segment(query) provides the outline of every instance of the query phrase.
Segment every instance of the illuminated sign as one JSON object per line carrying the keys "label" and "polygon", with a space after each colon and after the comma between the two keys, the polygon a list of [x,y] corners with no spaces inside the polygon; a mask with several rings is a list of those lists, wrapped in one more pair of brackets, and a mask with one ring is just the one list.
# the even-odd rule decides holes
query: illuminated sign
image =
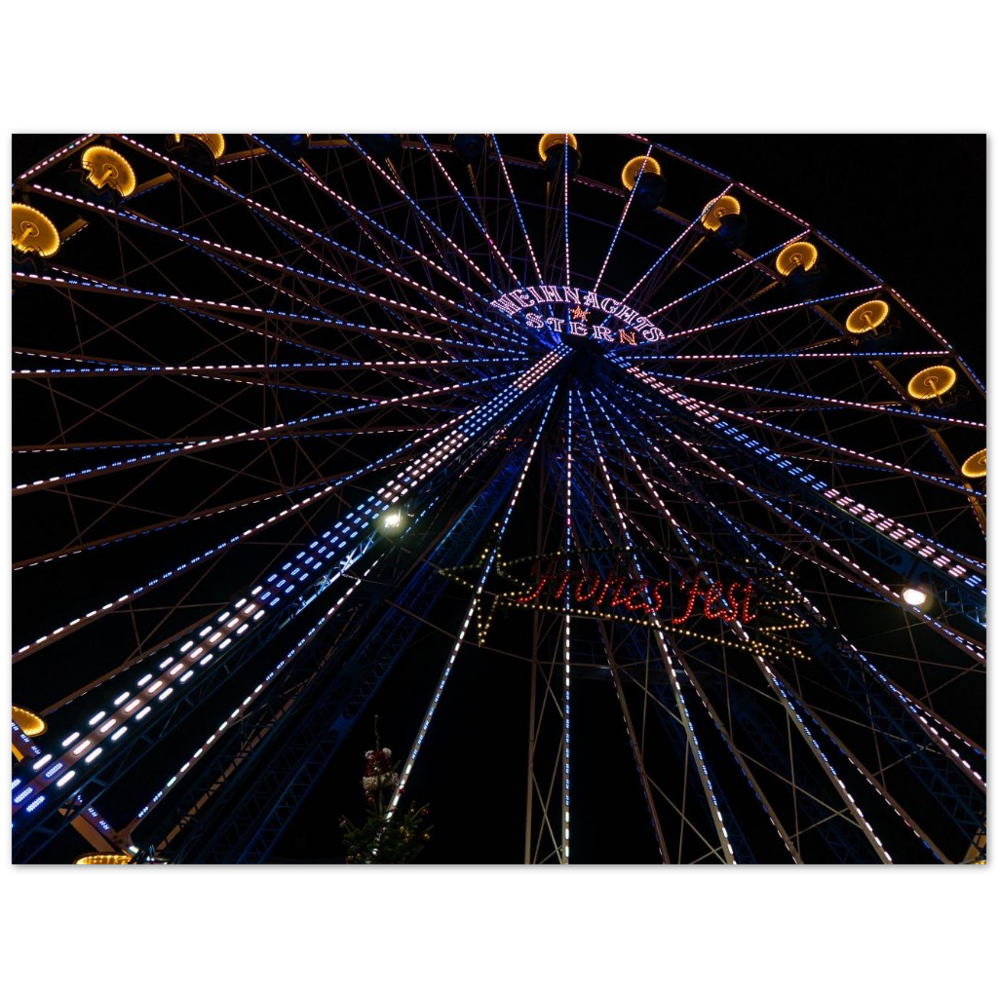
{"label": "illuminated sign", "polygon": [[[661,614],[665,596],[669,602],[670,582],[662,580],[571,570],[560,572],[554,565],[539,576],[538,583],[530,593],[515,598],[518,605],[554,604],[565,600],[599,610],[621,608],[653,616]],[[670,618],[671,624],[681,624],[699,614],[708,619],[721,619],[728,623],[738,620],[746,624],[758,617],[754,606],[755,588],[753,579],[731,581],[727,584],[717,581],[707,585],[697,576],[684,578],[673,587],[684,596],[678,604],[679,614]]]}
{"label": "illuminated sign", "polygon": [[[498,559],[476,611],[478,640],[484,643],[497,607],[535,610],[583,618],[626,621],[668,633],[761,653],[806,655],[790,641],[789,632],[804,628],[807,622],[792,610],[801,601],[784,578],[773,574],[741,575],[727,566],[713,573],[693,569],[683,574],[668,567],[666,580],[653,575],[639,576],[631,551],[595,550],[527,557],[513,560]],[[482,562],[441,572],[465,586],[474,587],[483,567]],[[491,595],[493,605],[484,611]]]}
{"label": "illuminated sign", "polygon": [[589,339],[609,343],[636,345],[640,343],[652,343],[665,339],[664,332],[636,310],[614,298],[564,285],[542,285],[516,289],[492,301],[490,306],[510,317],[524,315],[523,319],[528,328],[539,329],[545,327],[562,336]]}

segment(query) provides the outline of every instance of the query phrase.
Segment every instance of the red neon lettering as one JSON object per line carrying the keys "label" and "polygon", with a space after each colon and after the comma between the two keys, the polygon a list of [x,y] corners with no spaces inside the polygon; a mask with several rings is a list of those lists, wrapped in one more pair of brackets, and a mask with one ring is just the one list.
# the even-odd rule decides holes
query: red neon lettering
{"label": "red neon lettering", "polygon": [[561,584],[555,595],[557,599],[563,596],[567,589],[570,579],[578,575],[572,571],[566,571],[563,575]]}
{"label": "red neon lettering", "polygon": [[696,600],[700,596],[705,596],[699,587],[699,578],[695,577],[692,581],[687,606],[684,614],[680,617],[672,618],[672,624],[681,624],[688,620],[693,610]]}
{"label": "red neon lettering", "polygon": [[627,604],[627,596],[623,597],[622,592],[623,588],[628,584],[627,578],[617,578],[616,586],[611,599],[611,608],[622,606]]}
{"label": "red neon lettering", "polygon": [[531,594],[517,599],[517,603],[522,604],[526,604],[534,601],[545,587],[550,579],[550,575],[546,574],[541,577],[537,588]]}
{"label": "red neon lettering", "polygon": [[663,603],[663,597],[660,592],[661,588],[669,588],[669,584],[665,581],[658,581],[653,588],[653,603],[650,609],[650,613],[654,615],[660,611]]}
{"label": "red neon lettering", "polygon": [[705,597],[703,611],[706,618],[712,619],[716,619],[724,615],[724,609],[721,605],[717,611],[712,608],[722,597],[723,585],[719,582],[715,582],[710,585],[708,592]]}
{"label": "red neon lettering", "polygon": [[[654,615],[659,613],[665,602],[665,593],[671,585],[666,581],[652,581],[646,578],[636,581],[613,573],[606,576],[598,571],[558,570],[551,561],[544,569],[536,563],[540,578],[533,592],[515,599],[519,605],[531,604],[540,600],[542,594],[548,591],[550,601],[570,597],[581,603],[588,602],[595,608],[603,604],[611,608],[626,607],[629,611]],[[680,589],[687,590],[687,603],[682,614],[671,619],[672,624],[679,625],[689,621],[700,599],[704,618],[712,620],[721,619],[728,624],[738,620],[748,624],[757,617],[757,612],[751,609],[751,600],[755,595],[753,579],[733,582],[727,585],[718,580],[703,590],[701,577],[681,580]]]}
{"label": "red neon lettering", "polygon": [[741,585],[738,581],[729,585],[725,602],[728,606],[728,610],[723,610],[722,615],[724,621],[728,623],[736,620],[739,615],[740,606],[738,598],[736,594]]}
{"label": "red neon lettering", "polygon": [[602,576],[598,573],[594,573],[592,578],[593,582],[591,587],[586,593],[582,593],[583,588],[588,579],[586,577],[580,580],[575,589],[575,596],[578,601],[585,601],[591,598],[602,583]]}
{"label": "red neon lettering", "polygon": [[643,578],[639,583],[635,584],[626,595],[624,603],[627,608],[632,611],[645,611],[648,613],[652,613],[652,605],[646,600],[638,600],[647,596],[649,581]]}
{"label": "red neon lettering", "polygon": [[595,598],[593,602],[596,606],[602,603],[607,595],[610,588],[617,582],[617,578],[612,573],[606,580],[603,588],[599,597]]}

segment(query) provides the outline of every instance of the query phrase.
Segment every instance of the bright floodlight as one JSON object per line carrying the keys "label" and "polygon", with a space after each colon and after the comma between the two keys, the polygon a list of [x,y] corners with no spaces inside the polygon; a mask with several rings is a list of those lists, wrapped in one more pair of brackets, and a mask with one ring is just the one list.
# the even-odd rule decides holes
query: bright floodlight
{"label": "bright floodlight", "polygon": [[922,606],[925,602],[927,598],[926,593],[919,589],[915,588],[906,588],[902,594],[903,599],[911,605],[918,607]]}
{"label": "bright floodlight", "polygon": [[404,516],[402,511],[398,509],[390,509],[384,513],[380,521],[380,527],[383,532],[387,534],[398,534],[400,530],[404,527]]}

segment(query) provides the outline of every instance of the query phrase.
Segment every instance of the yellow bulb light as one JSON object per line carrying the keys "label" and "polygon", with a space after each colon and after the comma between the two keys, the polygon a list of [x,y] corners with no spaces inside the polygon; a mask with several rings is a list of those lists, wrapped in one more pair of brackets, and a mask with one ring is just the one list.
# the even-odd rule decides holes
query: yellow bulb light
{"label": "yellow bulb light", "polygon": [[539,141],[538,152],[540,159],[544,162],[547,158],[548,152],[556,146],[565,145],[569,145],[572,149],[577,150],[578,146],[576,137],[571,133],[549,133],[543,135]]}
{"label": "yellow bulb light", "polygon": [[855,334],[861,334],[875,329],[885,321],[889,312],[889,307],[887,303],[881,300],[871,300],[856,307],[848,316],[845,325],[848,332]]}
{"label": "yellow bulb light", "polygon": [[46,731],[47,726],[43,719],[31,712],[17,706],[12,706],[12,721],[17,724],[24,734],[30,737],[41,735]]}
{"label": "yellow bulb light", "polygon": [[818,252],[815,246],[808,242],[803,241],[790,244],[782,249],[776,259],[775,268],[783,276],[787,276],[794,270],[800,268],[805,271],[811,270],[815,265],[818,259]]}
{"label": "yellow bulb light", "polygon": [[961,468],[962,474],[968,478],[982,478],[986,476],[986,449],[984,448],[967,458]]}
{"label": "yellow bulb light", "polygon": [[706,205],[702,212],[703,217],[702,222],[703,227],[713,232],[718,231],[722,224],[722,219],[728,215],[738,215],[741,210],[740,203],[734,196],[724,195]]}
{"label": "yellow bulb light", "polygon": [[912,398],[919,400],[928,400],[942,396],[953,387],[957,379],[957,375],[954,369],[945,365],[939,365],[930,367],[919,372],[910,380],[907,391]]}
{"label": "yellow bulb light", "polygon": [[56,253],[60,244],[58,231],[50,219],[41,212],[25,204],[16,203],[12,205],[12,246],[23,253],[37,253],[40,257],[47,258]]}
{"label": "yellow bulb light", "polygon": [[661,176],[661,169],[659,163],[651,157],[645,156],[638,156],[629,160],[623,168],[621,176],[623,186],[628,190],[632,190],[640,174],[644,175]]}
{"label": "yellow bulb light", "polygon": [[134,191],[136,184],[135,174],[126,159],[114,150],[104,146],[91,146],[82,153],[82,164],[86,172],[86,180],[96,188],[101,189],[107,186],[117,191],[123,197],[127,197]]}

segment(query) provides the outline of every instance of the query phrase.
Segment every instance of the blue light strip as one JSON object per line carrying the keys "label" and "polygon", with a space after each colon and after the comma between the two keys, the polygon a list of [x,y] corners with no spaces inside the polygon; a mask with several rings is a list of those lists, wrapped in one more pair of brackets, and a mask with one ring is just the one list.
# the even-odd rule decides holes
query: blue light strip
{"label": "blue light strip", "polygon": [[651,352],[631,351],[628,356],[631,361],[636,359],[675,362],[679,361],[692,362],[727,361],[783,360],[863,360],[871,359],[900,358],[947,357],[953,352],[940,349],[925,351],[880,351],[862,350],[846,352],[812,352],[807,350],[787,352],[727,353],[712,354],[704,353],[686,355],[682,354],[665,354],[661,352]]}
{"label": "blue light strip", "polygon": [[843,256],[847,258],[860,270],[869,278],[881,284],[884,284],[884,279],[863,264],[856,258],[842,247],[822,232],[815,230],[814,235],[825,243],[833,248]]}
{"label": "blue light strip", "polygon": [[263,427],[234,433],[132,457],[14,486],[11,494],[16,495],[41,487],[49,488],[50,484],[113,472],[121,468],[130,468],[161,460],[176,455],[200,452],[213,448],[260,438],[271,435],[276,431],[313,424],[347,415],[375,411],[381,408],[406,404],[435,396],[453,394],[457,388],[465,389],[485,383],[508,380],[513,373],[505,372],[498,375],[486,376],[466,382],[361,404]]}
{"label": "blue light strip", "polygon": [[657,309],[650,313],[648,318],[653,319],[670,309],[754,265],[758,264],[765,259],[777,254],[786,246],[799,241],[809,234],[809,229],[790,239],[782,242],[753,258],[748,260],[726,273],[717,277]]}
{"label": "blue light strip", "polygon": [[[857,296],[881,292],[879,285],[846,292],[841,292],[755,312],[744,314],[727,319],[723,319],[667,334],[665,340],[671,340],[754,320],[766,316],[786,313],[832,301],[839,301]],[[650,318],[657,314],[650,314]]]}
{"label": "blue light strip", "polygon": [[[725,174],[695,159],[661,144],[657,143],[652,143],[656,149],[666,153],[678,160],[694,166],[721,180],[730,182],[732,185],[732,180]],[[637,134],[632,134],[629,136],[643,142],[650,142],[649,139]]]}
{"label": "blue light strip", "polygon": [[[562,765],[563,776],[562,831],[562,863],[569,863],[570,849],[570,819],[571,749],[571,667],[572,661],[571,626],[572,622],[570,592],[567,587],[564,608],[563,685],[562,712],[563,716]],[[573,520],[572,505],[573,483],[573,397],[568,395],[566,415],[566,470],[564,547],[567,554],[565,566],[567,574],[572,569],[570,554],[573,542]]]}
{"label": "blue light strip", "polygon": [[[200,628],[159,665],[160,670],[171,668],[164,681],[146,687],[119,710],[130,694],[127,690],[109,709],[112,718],[79,744],[60,756],[75,764],[80,753],[106,738],[112,727],[153,700],[161,702],[174,691],[173,684],[183,685],[199,667],[206,667],[214,658],[216,649],[222,651],[250,631],[265,614],[274,614],[277,605],[301,607],[291,595],[311,578],[317,579],[320,593],[346,572],[366,551],[378,518],[392,506],[400,502],[456,453],[478,437],[508,409],[542,380],[570,353],[569,347],[561,346],[538,361],[530,371],[522,374],[489,402],[456,419],[456,426],[441,440],[413,460],[400,472],[313,542],[219,616],[217,625]],[[121,606],[145,588],[138,589],[104,606],[101,613]],[[334,488],[332,484],[307,500],[296,504],[279,516],[289,514]],[[323,564],[341,558],[340,569],[325,577]],[[273,522],[277,515],[236,537],[235,542]],[[34,791],[45,787],[45,778],[36,775],[30,786]],[[36,648],[64,631],[62,627],[34,644]],[[118,728],[110,739],[119,740],[131,726]],[[308,572],[292,566],[301,559]],[[421,440],[428,440],[441,432],[426,433]],[[412,443],[397,449],[397,454],[412,448]],[[72,625],[79,626],[88,622],[78,619]],[[211,554],[231,543],[221,543]],[[164,683],[172,685],[159,692]],[[309,551],[321,546],[314,555]],[[80,735],[76,733],[67,745]],[[186,670],[178,680],[173,679]]]}
{"label": "blue light strip", "polygon": [[[90,358],[32,352],[14,348],[11,352],[16,355],[79,362],[83,367],[38,369],[34,368],[14,369],[12,375],[42,375],[46,377],[59,376],[123,374],[139,375],[154,374],[196,374],[241,373],[250,374],[259,373],[313,371],[322,372],[355,369],[375,370],[404,368],[433,369],[456,366],[477,367],[495,365],[510,366],[510,357],[470,360],[458,359],[373,361],[369,362],[345,359],[329,362],[302,362],[186,365],[134,364]],[[527,358],[525,353],[517,351],[517,356]]]}
{"label": "blue light strip", "polygon": [[547,404],[503,518],[498,528],[496,537],[486,556],[476,589],[425,714],[416,738],[409,753],[400,778],[400,782],[386,813],[386,821],[390,820],[395,811],[404,792],[411,772],[459,652],[465,640],[465,636],[473,619],[484,587],[494,564],[521,491],[530,469],[537,447],[548,420],[548,416],[560,389],[557,385],[550,393]]}
{"label": "blue light strip", "polygon": [[[625,361],[611,359],[648,387],[653,389],[735,441],[744,450],[760,456],[796,477],[813,491],[849,510],[859,509],[865,522],[912,551],[930,547],[942,554],[947,553],[955,567],[954,577],[977,587],[985,582],[979,574],[968,575],[970,567],[985,571],[983,564],[962,553],[930,540],[901,523],[858,502],[846,494],[829,486],[825,481],[807,472],[797,463],[799,459],[774,451],[735,426],[715,415],[712,411],[728,412],[724,408],[687,397]],[[836,447],[821,439],[803,435],[808,440],[826,447]],[[743,416],[746,421],[770,427],[766,422]],[[859,454],[849,449],[843,449],[853,456]]]}
{"label": "blue light strip", "polygon": [[[707,801],[712,803],[712,822],[719,838],[724,862],[736,864],[735,855],[719,809],[711,779],[681,687],[678,675],[659,616],[651,613],[657,643],[671,679],[671,685],[678,711],[683,721],[689,752],[697,761],[697,772]],[[640,578],[644,575],[635,552],[635,546],[611,480],[600,443],[595,433],[587,409],[581,405],[588,432],[604,477],[608,496],[613,505],[621,533],[625,539],[634,570]]]}
{"label": "blue light strip", "polygon": [[[271,217],[279,227],[286,223],[306,233],[311,237],[326,242],[328,237],[305,226],[239,192],[215,178],[200,173],[122,134],[121,140],[146,154],[183,172],[220,191],[229,197],[246,204]],[[439,264],[406,243],[374,219],[366,215],[340,195],[321,182],[313,172],[303,170],[301,164],[294,162],[266,144],[261,142],[268,152],[280,159],[311,183],[328,194],[350,214],[364,219],[367,224],[377,229],[415,255],[451,281],[459,280]],[[459,285],[471,294],[477,295],[472,288],[458,281]],[[356,256],[356,252],[343,248],[347,252]],[[253,137],[260,143],[259,137]],[[490,317],[485,320],[492,323]]]}
{"label": "blue light strip", "polygon": [[[725,381],[694,376],[679,375],[666,372],[658,372],[659,377],[688,384],[707,385],[724,389],[758,393],[812,402],[829,403],[829,409],[843,408],[858,409],[880,413],[893,417],[901,417],[919,420],[927,420],[953,426],[964,426],[982,430],[987,429],[984,423],[937,415],[926,412],[916,412],[911,409],[898,409],[893,407],[907,407],[905,400],[893,405],[874,404],[842,399],[838,399],[807,393]],[[741,417],[752,418],[750,414],[739,413]]]}
{"label": "blue light strip", "polygon": [[518,203],[503,155],[501,151],[495,134],[491,134],[490,137],[496,150],[499,162],[507,184],[508,191],[520,225],[530,257],[533,263],[539,285],[544,283],[540,268]]}
{"label": "blue light strip", "polygon": [[[613,235],[592,290],[595,296],[600,285],[614,248],[616,244],[637,190],[642,179],[646,165],[652,149],[652,144],[650,144],[642,161],[639,172],[628,195],[620,218]],[[629,298],[626,294],[625,299]]]}
{"label": "blue light strip", "polygon": [[345,137],[351,144],[366,160],[373,169],[383,177],[410,206],[424,222],[432,228],[449,246],[458,256],[462,258],[483,281],[497,292],[501,291],[488,275],[484,273],[439,225],[433,221],[430,217],[392,176],[350,135],[345,133]]}
{"label": "blue light strip", "polygon": [[[485,226],[476,215],[439,159],[433,148],[424,135],[419,135],[431,156],[448,182],[454,194],[458,197],[466,211],[493,252],[517,287],[523,289],[523,284],[518,278],[510,264],[503,255],[490,236]],[[534,306],[535,315],[544,320],[540,311]],[[545,328],[536,331],[540,334]]]}
{"label": "blue light strip", "polygon": [[[667,257],[672,255],[675,250],[703,218],[706,210],[723,196],[728,193],[732,186],[730,183],[721,193],[713,198],[699,216],[695,218],[685,227],[681,233],[660,255],[626,294],[622,298],[622,302],[627,302],[638,289],[661,264]],[[669,308],[669,305],[662,308]]]}
{"label": "blue light strip", "polygon": [[572,285],[570,258],[569,215],[569,134],[565,134],[565,145],[563,153],[564,179],[564,229],[566,272],[565,284]]}

